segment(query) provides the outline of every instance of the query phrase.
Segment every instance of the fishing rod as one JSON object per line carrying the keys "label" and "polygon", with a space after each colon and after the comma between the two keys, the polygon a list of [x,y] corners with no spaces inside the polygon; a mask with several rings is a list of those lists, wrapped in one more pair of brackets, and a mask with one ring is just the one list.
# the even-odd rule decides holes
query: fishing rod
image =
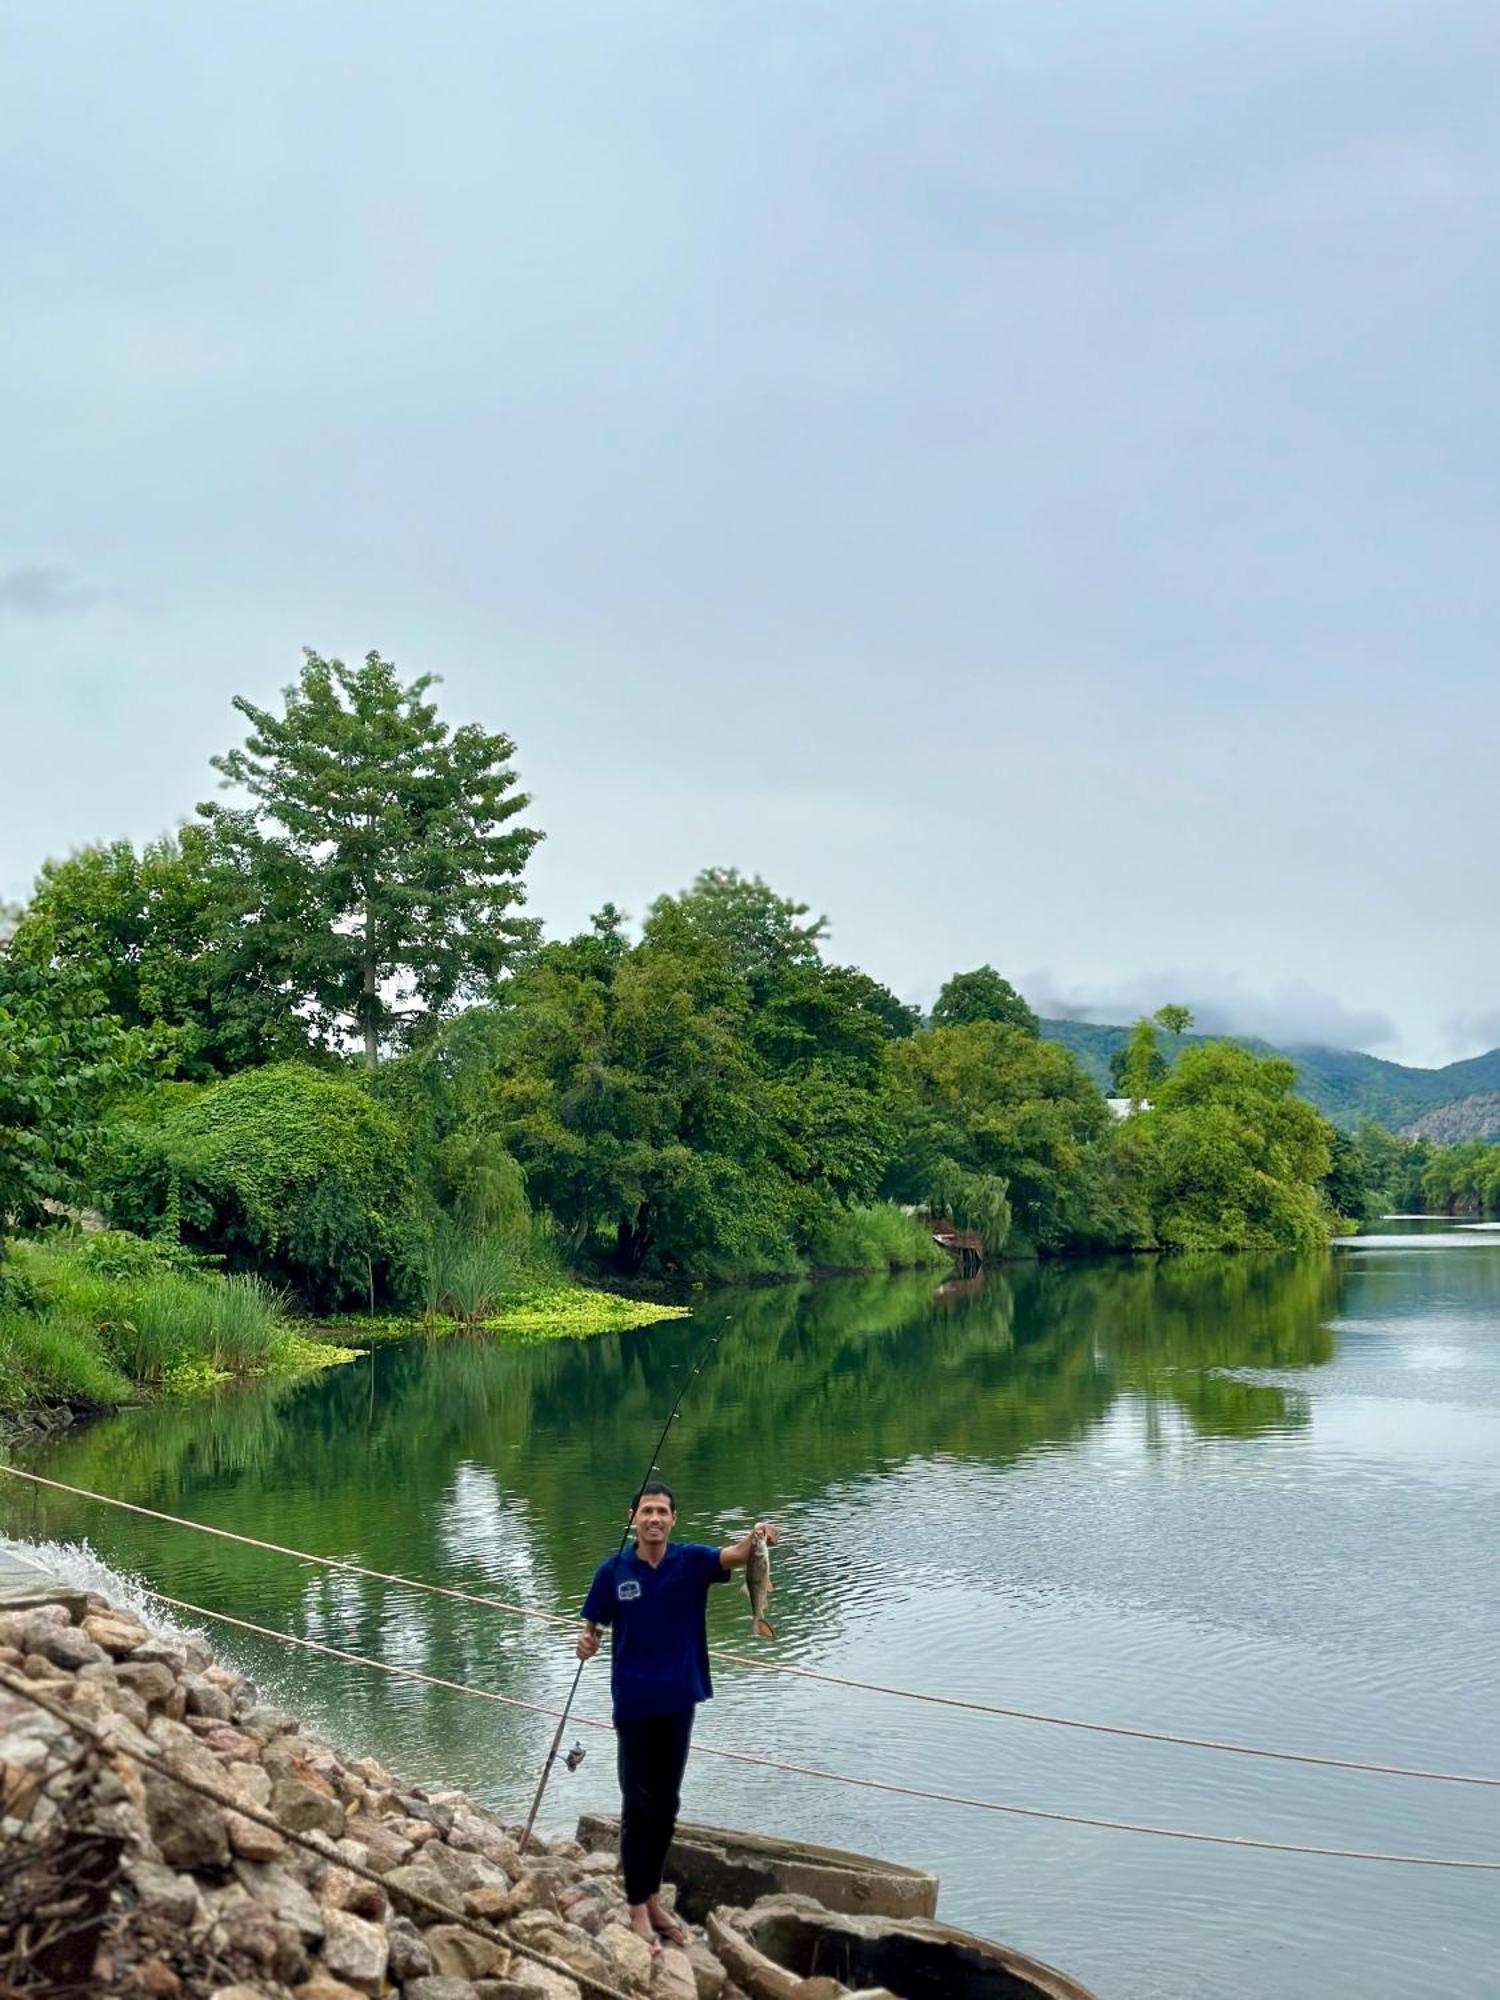
{"label": "fishing rod", "polygon": [[[586,1662],[580,1659],[564,1706],[551,1741],[526,1821],[520,1845],[523,1854],[526,1850],[551,1774]],[[637,1487],[637,1492],[649,1484],[669,1432],[688,1390],[716,1349],[733,1316],[731,1315],[707,1343],[679,1390],[655,1444],[645,1472]],[[623,1552],[630,1536],[631,1522],[627,1521],[615,1555]],[[575,1768],[570,1752],[570,1768]]]}

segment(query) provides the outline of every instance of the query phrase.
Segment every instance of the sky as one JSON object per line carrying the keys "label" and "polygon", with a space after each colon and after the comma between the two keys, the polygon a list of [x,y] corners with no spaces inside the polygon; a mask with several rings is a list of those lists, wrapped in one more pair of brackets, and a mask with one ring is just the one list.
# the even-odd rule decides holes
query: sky
{"label": "sky", "polygon": [[833,951],[925,1003],[953,969],[993,962],[1045,1010],[1114,1018],[1180,999],[1210,1025],[1436,1063],[1500,1042],[1500,928],[1482,916],[1496,793],[1500,468],[1500,13],[1489,0],[1027,0],[506,0],[506,4],[5,0],[0,41],[0,897],[23,898],[42,860],[96,839],[155,837],[214,794],[208,759],[244,734],[231,697],[273,702],[304,647],[441,675],[444,713],[508,732],[545,841],[529,870],[530,911],[564,934],[608,898],[635,913],[709,864],[737,864],[830,915]]}

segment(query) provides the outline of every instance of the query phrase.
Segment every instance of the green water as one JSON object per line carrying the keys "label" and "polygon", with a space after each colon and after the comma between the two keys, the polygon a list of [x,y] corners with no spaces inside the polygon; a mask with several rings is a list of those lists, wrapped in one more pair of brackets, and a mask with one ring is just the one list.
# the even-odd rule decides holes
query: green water
{"label": "green water", "polygon": [[[1020,1270],[969,1289],[896,1279],[715,1295],[692,1322],[520,1351],[463,1342],[397,1349],[305,1383],[123,1415],[28,1456],[37,1470],[262,1537],[548,1608],[574,1606],[595,1563],[617,1540],[624,1500],[699,1342],[730,1322],[663,1454],[688,1537],[727,1538],[761,1513],[781,1521],[772,1657],[982,1700],[1333,1754],[1500,1773],[1500,1605],[1494,1558],[1500,1515],[1500,1240],[1476,1231],[1428,1231],[1374,1238],[1304,1262],[1186,1261]],[[697,1757],[689,1774],[689,1814],[892,1854],[942,1873],[942,1912],[1065,1967],[1111,2000],[1493,1994],[1500,1878],[1255,1853],[1030,1821],[843,1788]],[[1500,1792],[1311,1770],[934,1709],[724,1666],[699,1740],[987,1799],[1281,1840],[1500,1858]],[[39,1502],[3,1490],[9,1532],[87,1543],[98,1560],[180,1597],[426,1671],[545,1703],[572,1674],[568,1638],[479,1608],[326,1572],[52,1496]],[[416,1779],[460,1783],[514,1815],[524,1807],[549,1727],[542,1719],[216,1631],[215,1642],[278,1698]],[[558,1774],[545,1817],[554,1831],[611,1800],[611,1741],[580,1729],[590,1755],[576,1775]],[[743,1596],[727,1589],[713,1598],[714,1642],[750,1646]],[[605,1712],[603,1673],[588,1670],[580,1709]]]}

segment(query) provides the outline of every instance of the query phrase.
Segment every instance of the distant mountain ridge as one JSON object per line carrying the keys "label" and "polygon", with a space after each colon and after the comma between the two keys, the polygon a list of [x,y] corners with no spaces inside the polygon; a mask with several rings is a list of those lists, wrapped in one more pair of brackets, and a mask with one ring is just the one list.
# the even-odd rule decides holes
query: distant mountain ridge
{"label": "distant mountain ridge", "polygon": [[[1214,1039],[1230,1039],[1259,1054],[1282,1054],[1298,1067],[1298,1090],[1337,1126],[1350,1129],[1367,1117],[1394,1131],[1405,1131],[1435,1114],[1453,1111],[1451,1123],[1461,1137],[1488,1136],[1500,1131],[1500,1048],[1435,1069],[1406,1066],[1356,1051],[1313,1046],[1278,1049],[1255,1037],[1161,1036],[1166,1050]],[[1110,1059],[1129,1037],[1125,1026],[1046,1018],[1040,1022],[1041,1036],[1071,1049],[1099,1086],[1108,1090]],[[1495,1106],[1471,1105],[1467,1114],[1457,1110],[1469,1100],[1496,1096]],[[1471,1122],[1494,1115],[1494,1126],[1481,1130],[1469,1129]]]}

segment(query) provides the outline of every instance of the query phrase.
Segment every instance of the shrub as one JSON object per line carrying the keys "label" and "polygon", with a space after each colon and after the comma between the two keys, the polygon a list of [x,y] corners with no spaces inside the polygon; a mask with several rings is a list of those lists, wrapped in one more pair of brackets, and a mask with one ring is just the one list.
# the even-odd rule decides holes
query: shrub
{"label": "shrub", "polygon": [[354,1083],[290,1062],[241,1074],[174,1106],[156,1131],[138,1127],[120,1134],[113,1165],[100,1172],[100,1194],[112,1218],[149,1231],[163,1225],[174,1202],[182,1241],[222,1257],[231,1269],[255,1271],[302,1294],[310,1304],[324,1308],[402,1290],[416,1251],[412,1188],[401,1131],[386,1111]]}
{"label": "shrub", "polygon": [[860,1271],[897,1270],[941,1266],[948,1261],[947,1253],[936,1244],[929,1229],[895,1205],[886,1203],[830,1211],[816,1226],[809,1237],[808,1254],[813,1266],[831,1270]]}

